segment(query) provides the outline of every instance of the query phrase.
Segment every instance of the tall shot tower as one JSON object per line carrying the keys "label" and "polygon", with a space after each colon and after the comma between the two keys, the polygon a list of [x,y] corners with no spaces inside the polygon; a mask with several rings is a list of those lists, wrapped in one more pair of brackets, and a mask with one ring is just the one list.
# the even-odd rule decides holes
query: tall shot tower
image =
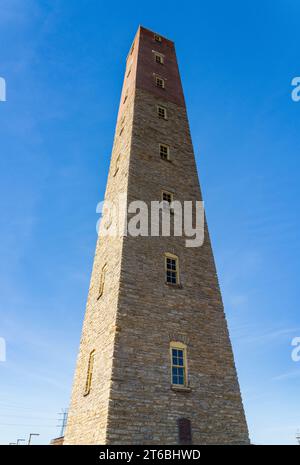
{"label": "tall shot tower", "polygon": [[[64,444],[249,444],[248,433],[226,321],[207,227],[205,222],[203,246],[187,248],[185,236],[140,236],[124,235],[99,237],[97,244],[73,387]],[[127,206],[139,199],[150,205],[150,201],[163,200],[168,205],[175,201],[201,201],[201,196],[182,87],[173,42],[140,26],[128,55],[105,197],[106,201],[114,201],[121,194],[126,194]]]}

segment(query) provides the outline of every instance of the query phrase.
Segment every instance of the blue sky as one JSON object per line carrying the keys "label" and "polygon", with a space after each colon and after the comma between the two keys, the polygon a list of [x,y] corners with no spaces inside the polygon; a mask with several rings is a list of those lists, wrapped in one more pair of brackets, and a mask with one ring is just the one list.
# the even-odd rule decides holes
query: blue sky
{"label": "blue sky", "polygon": [[57,413],[68,405],[96,239],[96,204],[103,199],[126,56],[137,27],[141,24],[175,41],[187,104],[200,180],[206,203],[206,209],[251,438],[254,443],[295,443],[295,432],[300,426],[299,390],[300,386],[300,363],[291,360],[291,339],[300,335],[299,288],[300,241],[299,234],[300,103],[291,100],[291,79],[300,75],[299,47],[300,33],[299,27],[300,7],[298,0],[258,1],[187,1],[179,7],[169,0],[153,5],[138,1],[121,2],[54,0],[0,0],[0,75],[7,81],[7,102],[0,102],[0,198],[1,212],[0,245],[0,334],[7,342],[7,363],[0,362],[0,443],[4,444],[38,431],[41,435],[34,443],[46,443],[58,434]]}

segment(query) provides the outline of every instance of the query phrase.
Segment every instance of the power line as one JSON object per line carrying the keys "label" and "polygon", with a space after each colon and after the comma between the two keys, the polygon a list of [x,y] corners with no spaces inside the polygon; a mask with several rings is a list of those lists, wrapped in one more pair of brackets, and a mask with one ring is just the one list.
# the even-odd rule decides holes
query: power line
{"label": "power line", "polygon": [[0,409],[10,409],[23,410],[27,410],[38,409],[40,410],[38,406],[34,405],[30,407],[28,405],[28,407],[20,405],[15,404],[5,403],[1,404],[1,401],[0,404]]}
{"label": "power line", "polygon": [[52,417],[34,416],[24,415],[6,414],[1,414],[1,417],[12,417],[19,418],[36,419],[43,419],[47,420],[56,421],[56,419]]}

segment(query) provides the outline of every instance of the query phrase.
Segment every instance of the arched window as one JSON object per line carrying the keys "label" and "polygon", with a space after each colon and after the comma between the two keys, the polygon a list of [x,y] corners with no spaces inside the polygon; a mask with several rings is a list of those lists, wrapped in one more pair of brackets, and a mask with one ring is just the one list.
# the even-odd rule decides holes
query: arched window
{"label": "arched window", "polygon": [[180,418],[177,420],[178,428],[178,434],[179,444],[186,445],[191,445],[192,443],[192,437],[191,422],[189,419],[185,418]]}

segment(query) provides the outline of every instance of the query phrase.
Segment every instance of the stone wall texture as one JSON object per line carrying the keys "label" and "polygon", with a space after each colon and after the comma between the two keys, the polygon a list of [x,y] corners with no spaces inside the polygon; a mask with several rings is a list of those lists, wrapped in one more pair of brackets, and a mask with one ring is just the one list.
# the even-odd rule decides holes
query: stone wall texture
{"label": "stone wall texture", "polygon": [[[205,224],[205,238],[202,247],[193,248],[185,247],[185,237],[101,237],[97,244],[73,388],[64,444],[178,444],[178,419],[183,417],[191,421],[193,444],[249,444],[248,432],[207,226]],[[152,32],[140,27],[128,56],[105,198],[113,200],[121,193],[126,193],[128,203],[134,200],[142,200],[149,204],[154,200],[161,200],[162,189],[172,192],[175,200],[202,200],[187,116],[173,42],[163,38],[161,43],[157,43]],[[171,385],[170,341],[183,342],[187,347],[189,387],[180,391]],[[178,256],[180,267],[180,286],[171,286],[165,283],[164,255],[167,251]],[[95,349],[95,359],[91,390],[88,395],[84,395],[89,353]],[[159,142],[170,146],[170,161],[162,160],[159,155]],[[102,267],[106,264],[107,270],[103,295],[98,298]],[[167,120],[158,118],[157,107],[160,103],[167,109]],[[156,88],[155,75],[165,78],[165,89]],[[155,62],[154,51],[164,54],[164,65]]]}

